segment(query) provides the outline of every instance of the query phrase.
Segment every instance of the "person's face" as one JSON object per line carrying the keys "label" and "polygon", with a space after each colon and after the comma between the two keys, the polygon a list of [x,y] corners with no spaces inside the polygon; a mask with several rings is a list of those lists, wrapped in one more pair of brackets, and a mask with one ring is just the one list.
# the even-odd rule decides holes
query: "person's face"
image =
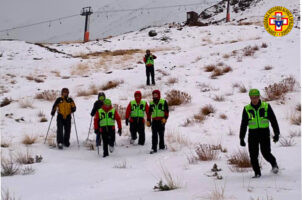
{"label": "person's face", "polygon": [[138,101],[141,99],[141,96],[137,94],[135,96],[135,100]]}
{"label": "person's face", "polygon": [[62,93],[63,97],[68,97],[68,92],[64,91]]}
{"label": "person's face", "polygon": [[146,51],[146,54],[149,55],[150,55],[150,51]]}
{"label": "person's face", "polygon": [[253,105],[257,105],[259,103],[260,97],[261,96],[250,96],[251,101]]}
{"label": "person's face", "polygon": [[159,97],[160,96],[156,93],[153,94],[153,99],[158,99]]}

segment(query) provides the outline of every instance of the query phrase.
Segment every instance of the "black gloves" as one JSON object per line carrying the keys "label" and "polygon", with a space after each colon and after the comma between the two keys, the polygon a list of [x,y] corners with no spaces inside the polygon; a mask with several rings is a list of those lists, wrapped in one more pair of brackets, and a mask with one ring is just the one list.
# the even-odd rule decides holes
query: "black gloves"
{"label": "black gloves", "polygon": [[95,129],[94,132],[96,135],[100,134],[100,131],[97,129]]}
{"label": "black gloves", "polygon": [[273,142],[275,143],[279,141],[279,135],[274,135],[273,138]]}
{"label": "black gloves", "polygon": [[121,127],[119,130],[118,128],[118,133],[120,137],[122,133],[122,131]]}
{"label": "black gloves", "polygon": [[240,146],[244,146],[242,147],[246,146],[246,144],[244,140],[245,139],[240,139]]}
{"label": "black gloves", "polygon": [[125,122],[126,124],[127,127],[129,122],[128,118],[127,118]]}
{"label": "black gloves", "polygon": [[51,116],[54,116],[55,114],[55,110],[52,110],[51,112]]}

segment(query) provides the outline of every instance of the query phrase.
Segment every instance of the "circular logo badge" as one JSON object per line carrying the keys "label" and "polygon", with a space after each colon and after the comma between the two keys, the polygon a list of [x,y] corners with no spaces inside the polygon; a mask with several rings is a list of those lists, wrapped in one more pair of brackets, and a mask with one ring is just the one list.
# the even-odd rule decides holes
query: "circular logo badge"
{"label": "circular logo badge", "polygon": [[264,26],[268,33],[269,33],[274,36],[279,37],[281,37],[287,35],[291,30],[293,26],[294,22],[292,13],[286,8],[284,7],[278,6],[272,8],[268,11],[267,12],[264,18]]}

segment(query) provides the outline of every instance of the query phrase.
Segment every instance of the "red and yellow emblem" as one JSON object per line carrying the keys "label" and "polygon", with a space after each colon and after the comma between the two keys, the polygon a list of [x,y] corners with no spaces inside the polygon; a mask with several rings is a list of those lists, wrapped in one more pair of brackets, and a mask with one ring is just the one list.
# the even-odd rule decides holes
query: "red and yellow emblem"
{"label": "red and yellow emblem", "polygon": [[264,18],[264,26],[268,33],[269,33],[274,36],[279,37],[287,35],[291,30],[293,26],[294,22],[292,13],[286,8],[284,7],[279,6],[271,8],[269,11],[268,10]]}

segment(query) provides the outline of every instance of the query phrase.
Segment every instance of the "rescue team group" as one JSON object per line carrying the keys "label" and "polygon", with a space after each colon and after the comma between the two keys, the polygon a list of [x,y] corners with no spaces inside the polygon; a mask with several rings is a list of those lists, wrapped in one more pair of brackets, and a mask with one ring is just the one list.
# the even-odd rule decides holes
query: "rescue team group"
{"label": "rescue team group", "polygon": [[[239,137],[241,146],[246,146],[245,139],[247,128],[249,129],[248,140],[248,148],[252,167],[255,173],[254,178],[259,178],[261,174],[258,158],[259,152],[259,147],[264,158],[271,164],[273,173],[278,173],[279,169],[275,157],[271,154],[270,133],[269,124],[271,124],[274,132],[273,141],[278,142],[280,133],[278,123],[275,115],[270,105],[266,102],[260,100],[260,91],[257,89],[250,89],[249,94],[251,102],[243,108],[241,124]],[[162,98],[159,90],[152,91],[152,101],[148,103],[142,99],[142,95],[140,91],[134,92],[134,99],[128,103],[125,115],[125,119],[126,126],[130,125],[130,129],[131,137],[130,144],[134,144],[138,134],[138,145],[144,145],[145,141],[145,124],[152,129],[152,146],[150,154],[156,153],[158,149],[162,151],[166,149],[164,138],[165,128],[169,115],[169,111],[168,102]],[[115,124],[116,121],[118,126],[117,133],[122,136],[122,127],[121,118],[117,110],[113,108],[111,100],[106,97],[105,93],[99,92],[97,101],[94,104],[90,114],[94,119],[94,131],[96,135],[96,145],[100,147],[102,138],[103,143],[103,157],[109,156],[109,152],[114,152],[115,135],[116,131]],[[57,110],[57,145],[59,149],[70,146],[71,114],[76,111],[76,106],[72,98],[69,97],[69,89],[64,87],[61,91],[61,97],[57,98],[52,108],[51,115],[54,116]],[[146,66],[147,85],[150,85],[150,76],[151,74],[152,85],[155,85],[154,76],[154,60],[156,56],[151,54],[148,49],[144,58]],[[145,115],[148,120],[145,122]]]}

